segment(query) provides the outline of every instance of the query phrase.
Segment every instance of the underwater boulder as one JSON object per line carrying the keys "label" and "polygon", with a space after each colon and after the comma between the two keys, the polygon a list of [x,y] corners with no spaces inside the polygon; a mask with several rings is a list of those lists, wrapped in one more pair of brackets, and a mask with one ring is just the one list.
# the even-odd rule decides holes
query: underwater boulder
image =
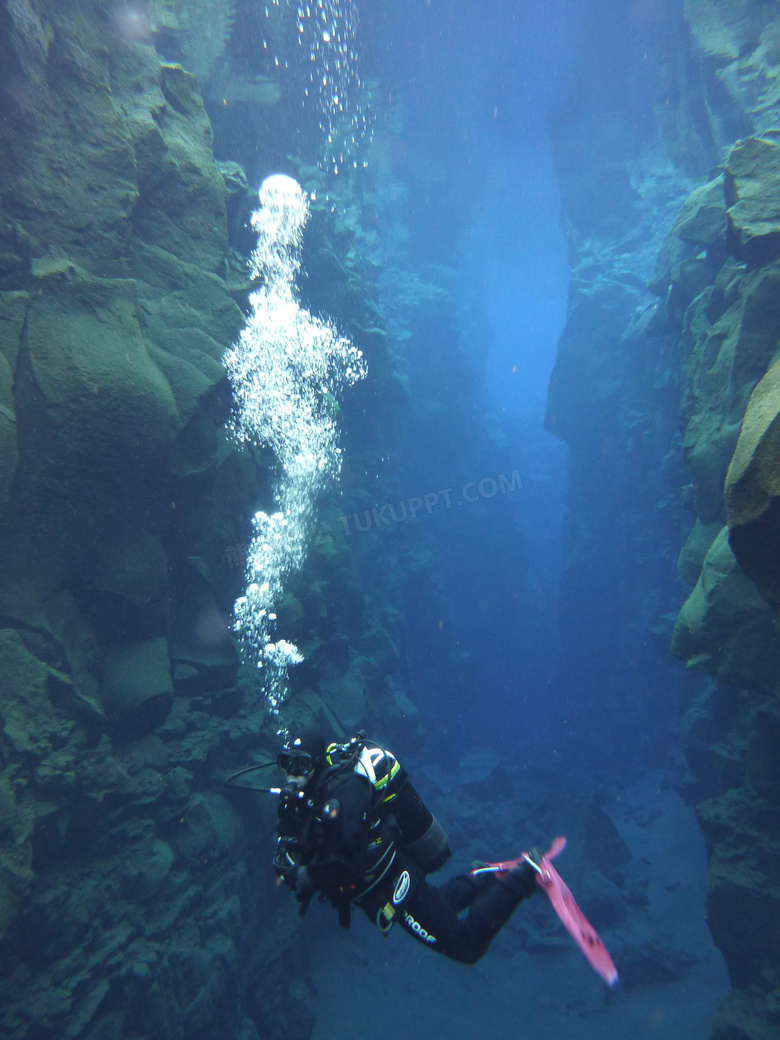
{"label": "underwater boulder", "polygon": [[133,280],[93,279],[70,264],[40,264],[36,269],[36,293],[31,299],[28,317],[28,376],[23,391],[23,406],[18,402],[19,419],[48,431],[47,450],[41,454],[50,460],[53,454],[63,462],[79,459],[94,472],[102,467],[110,470],[131,456],[154,458],[164,449],[181,423],[168,381],[149,355],[139,318],[137,288]]}
{"label": "underwater boulder", "polygon": [[579,902],[588,919],[598,922],[600,930],[617,927],[625,921],[628,915],[628,904],[625,896],[613,881],[597,871],[593,871],[588,874],[580,891]]}
{"label": "underwater boulder", "polygon": [[686,242],[711,246],[725,242],[726,222],[726,210],[723,175],[695,188],[684,202],[672,228],[672,233]]}
{"label": "underwater boulder", "polygon": [[649,291],[660,298],[665,299],[681,263],[693,257],[696,252],[695,246],[688,242],[682,240],[670,230],[665,237],[658,254],[653,274],[647,284]]}
{"label": "underwater boulder", "polygon": [[235,0],[150,0],[149,7],[150,23],[156,46],[161,53],[176,52],[180,55],[185,66],[203,83],[207,81],[225,54],[233,28],[235,13]]}
{"label": "underwater boulder", "polygon": [[24,642],[42,660],[55,662],[59,670],[49,669],[48,690],[51,701],[73,718],[88,726],[91,732],[102,731],[105,723],[105,717],[99,703],[99,677],[103,674],[104,654],[93,629],[81,611],[73,595],[64,588],[48,597],[40,614],[46,632],[41,632],[38,647],[29,635]]}
{"label": "underwater boulder", "polygon": [[[51,668],[27,648],[24,641],[28,634],[7,628],[0,631],[0,674],[2,681],[0,712],[0,738],[4,750],[0,770],[0,937],[10,927],[33,880],[32,864],[35,852],[36,871],[46,867],[46,835],[52,820],[58,816],[59,806],[67,797],[74,775],[68,768],[72,752],[68,746],[76,727],[50,700]],[[17,784],[22,771],[27,779],[23,785]]]}
{"label": "underwater boulder", "polygon": [[[177,624],[177,636],[171,651],[174,682],[177,694],[188,695],[223,692],[234,688],[237,678],[239,660],[237,647],[229,634],[225,617],[212,603],[187,625]],[[220,703],[226,703],[223,697]]]}
{"label": "underwater boulder", "polygon": [[0,353],[6,360],[15,374],[21,347],[22,337],[24,333],[29,299],[28,293],[19,291],[12,292],[0,292]]}
{"label": "underwater boulder", "polygon": [[621,983],[628,987],[659,985],[667,984],[684,978],[696,962],[696,957],[686,949],[673,946],[670,939],[662,940],[655,939],[624,945],[617,959],[620,966]]}
{"label": "underwater boulder", "polygon": [[58,711],[53,711],[49,693],[49,680],[51,669],[25,645],[26,633],[7,628],[0,631],[0,674],[2,678],[2,704],[0,712],[0,731],[8,761],[25,759],[29,766],[37,766],[45,757],[53,743],[61,743],[71,728]]}
{"label": "underwater boulder", "polygon": [[721,521],[717,520],[706,523],[697,518],[693,527],[678,557],[677,564],[678,573],[690,586],[695,586],[700,576],[704,560],[715,538],[722,529]]}
{"label": "underwater boulder", "polygon": [[723,486],[729,463],[736,445],[740,426],[739,421],[732,421],[718,411],[704,409],[691,416],[684,433],[683,444],[686,462],[694,477],[694,504],[697,515],[706,524],[718,521],[722,522],[724,510],[723,503]]}
{"label": "underwater boulder", "polygon": [[172,837],[177,853],[187,859],[197,861],[199,865],[225,855],[232,862],[242,841],[243,830],[240,816],[230,803],[221,794],[212,791],[193,795],[181,818],[179,826]]}
{"label": "underwater boulder", "polygon": [[128,522],[104,531],[85,561],[74,598],[81,611],[102,643],[108,645],[130,637],[146,638],[165,634],[168,623],[168,560],[160,540],[138,524]]}
{"label": "underwater boulder", "polygon": [[148,902],[162,887],[176,856],[170,845],[156,837],[137,864],[138,874],[135,893],[140,902]]}
{"label": "underwater boulder", "polygon": [[731,547],[743,570],[750,576],[765,599],[777,610],[780,606],[780,564],[777,548],[780,537],[780,412],[780,360],[769,370],[753,391],[743,422],[738,442],[726,477],[725,494]]}
{"label": "underwater boulder", "polygon": [[737,143],[729,155],[726,165],[725,177],[728,223],[728,236],[730,247],[737,257],[756,263],[762,263],[780,254],[780,143],[774,134],[761,137],[750,137]]}
{"label": "underwater boulder", "polygon": [[673,654],[687,662],[688,667],[698,668],[716,675],[722,682],[771,691],[776,690],[780,681],[780,639],[773,623],[772,613],[753,583],[741,570],[729,545],[728,528],[723,527],[708,552],[697,584],[680,611],[674,630],[671,647]]}
{"label": "underwater boulder", "polygon": [[[115,272],[125,254],[131,228],[130,217],[137,194],[133,146],[127,125],[126,112],[119,101],[104,26],[80,4],[77,9],[57,4],[40,15],[29,2],[9,11],[12,27],[4,25],[0,37],[0,65],[12,69],[13,89],[4,94],[5,117],[0,128],[0,175],[3,185],[3,207],[6,214],[24,214],[24,232],[33,256],[41,257],[48,251],[76,258],[97,273]],[[30,34],[30,25],[37,22],[37,30]]]}
{"label": "underwater boulder", "polygon": [[675,326],[680,327],[685,324],[689,308],[692,302],[706,293],[711,293],[710,282],[713,276],[713,266],[707,257],[683,258],[672,273],[666,300],[665,315]]}
{"label": "underwater boulder", "polygon": [[284,633],[287,638],[298,639],[304,632],[305,611],[301,601],[291,592],[285,591],[275,605],[275,610],[278,620],[277,625],[278,631]]}
{"label": "underwater boulder", "polygon": [[107,716],[123,736],[133,736],[150,731],[166,720],[173,702],[173,686],[167,642],[161,638],[114,647],[107,652],[104,678],[101,690],[101,700]]}
{"label": "underwater boulder", "polygon": [[[708,294],[694,304],[696,312],[689,324],[689,332],[694,341],[689,367],[690,383],[682,409],[689,416],[684,436],[685,458],[694,478],[694,505],[699,518],[705,523],[724,518],[723,486],[751,394],[773,361],[777,346],[776,330],[780,321],[780,264],[776,262],[752,271],[724,269],[725,281],[715,295]],[[718,305],[716,296],[724,299]]]}

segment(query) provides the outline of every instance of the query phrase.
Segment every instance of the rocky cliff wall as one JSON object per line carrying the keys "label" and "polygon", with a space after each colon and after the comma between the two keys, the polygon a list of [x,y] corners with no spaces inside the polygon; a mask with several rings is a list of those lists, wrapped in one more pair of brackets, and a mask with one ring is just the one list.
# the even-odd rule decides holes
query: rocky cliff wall
{"label": "rocky cliff wall", "polygon": [[[640,632],[665,642],[673,618],[672,651],[689,666],[717,677],[700,685],[666,671],[683,704],[682,734],[699,818],[708,843],[710,868],[708,923],[729,967],[735,993],[722,1010],[712,1035],[719,1038],[768,1038],[776,1033],[779,791],[778,751],[777,494],[780,459],[776,445],[778,321],[777,282],[778,17],[775,5],[686,0],[684,25],[675,21],[656,59],[665,72],[652,87],[655,109],[647,115],[651,146],[638,155],[624,123],[621,156],[623,188],[609,210],[596,200],[589,214],[567,200],[576,187],[563,145],[557,148],[566,209],[576,242],[571,307],[549,396],[548,425],[571,443],[574,478],[563,611],[566,618],[566,589],[602,583],[609,599],[651,601],[650,585],[634,565],[647,530],[665,556],[678,555],[679,574],[694,587],[678,614],[679,592],[664,566],[658,619],[633,608],[586,633],[583,653],[605,672],[605,652],[625,641],[635,647]],[[608,515],[594,490],[608,480],[625,489],[627,505],[621,516]],[[614,163],[597,150],[583,164],[591,183],[616,176]],[[623,239],[608,230],[605,214],[616,228],[633,228],[630,258]],[[639,430],[645,449],[639,471],[631,469]],[[658,257],[651,277],[636,264],[648,252]],[[595,279],[582,258],[596,253]],[[691,175],[700,183],[689,192],[682,174]],[[632,595],[620,598],[628,574]],[[678,507],[693,512],[693,529]],[[672,85],[669,69],[685,70]],[[559,121],[553,133],[560,141],[565,122]],[[683,438],[676,437],[678,406]],[[647,477],[648,464],[663,482]]]}
{"label": "rocky cliff wall", "polygon": [[[263,451],[238,456],[223,432],[231,404],[220,358],[241,329],[248,285],[235,245],[247,245],[242,225],[253,200],[236,162],[218,163],[201,89],[224,49],[233,5],[11,0],[0,5],[0,651],[0,1030],[5,1037],[206,1037],[226,1040],[309,1035],[314,1013],[306,972],[293,901],[274,890],[269,864],[273,807],[225,793],[224,775],[273,751],[276,722],[268,719],[254,668],[241,669],[229,628],[229,611],[241,587],[251,513],[270,504],[270,459]],[[305,645],[311,664],[296,677],[291,718],[316,718],[342,732],[364,720],[386,730],[399,709],[384,700],[386,677],[398,664],[397,638],[387,612],[368,608],[350,565],[350,545],[336,534],[317,539],[305,571],[280,608],[280,621]],[[316,212],[307,244],[308,294],[338,318],[367,354],[372,375],[357,406],[365,410],[392,396],[393,369],[371,279],[353,249],[360,226],[322,207]],[[263,118],[280,94],[270,89],[240,100],[262,152],[274,122]],[[363,472],[371,466],[373,445],[363,443]],[[202,30],[217,25],[205,46]]]}

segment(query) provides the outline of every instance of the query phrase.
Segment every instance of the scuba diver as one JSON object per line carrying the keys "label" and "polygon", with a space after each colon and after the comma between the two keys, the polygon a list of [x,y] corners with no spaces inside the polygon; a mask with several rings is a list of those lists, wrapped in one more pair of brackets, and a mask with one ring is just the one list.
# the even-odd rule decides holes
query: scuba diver
{"label": "scuba diver", "polygon": [[352,906],[360,908],[385,935],[396,923],[422,943],[449,958],[469,965],[477,962],[520,903],[535,891],[541,856],[536,849],[504,864],[478,866],[469,874],[454,877],[438,889],[427,882],[426,875],[439,869],[451,854],[445,832],[421,800],[395,755],[359,734],[346,743],[328,743],[318,731],[308,730],[288,741],[276,760],[285,777],[285,786],[270,789],[279,796],[278,836],[273,868],[294,893],[304,915],[315,893],[334,904],[342,927],[349,927]]}

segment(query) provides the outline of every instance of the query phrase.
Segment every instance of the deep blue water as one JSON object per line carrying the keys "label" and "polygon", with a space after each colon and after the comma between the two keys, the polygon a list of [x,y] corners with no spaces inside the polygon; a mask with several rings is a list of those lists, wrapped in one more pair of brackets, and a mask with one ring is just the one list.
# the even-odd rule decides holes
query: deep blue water
{"label": "deep blue water", "polygon": [[[391,146],[380,135],[379,166],[404,185],[402,205],[391,203],[382,216],[388,243],[400,222],[409,239],[389,251],[388,264],[426,276],[436,264],[457,270],[460,325],[444,343],[421,331],[405,348],[417,414],[403,432],[400,463],[406,494],[420,494],[518,470],[524,482],[522,491],[462,508],[441,509],[425,519],[423,537],[431,539],[447,604],[452,643],[463,655],[471,696],[452,690],[452,676],[425,671],[405,677],[432,716],[452,721],[453,708],[463,731],[491,745],[567,747],[574,757],[628,764],[645,755],[649,729],[663,742],[676,712],[669,665],[640,650],[615,679],[619,646],[624,619],[639,603],[605,602],[603,588],[581,589],[567,605],[568,643],[558,640],[558,593],[563,562],[562,527],[567,491],[567,448],[542,428],[547,387],[565,317],[570,274],[558,179],[551,154],[549,118],[567,112],[559,165],[588,154],[593,127],[616,126],[593,145],[607,164],[622,166],[640,149],[652,107],[652,92],[641,92],[650,50],[673,40],[679,14],[671,3],[636,4],[566,0],[543,4],[432,2],[403,2],[360,14],[368,71],[377,71],[397,118]],[[626,708],[634,666],[641,675],[656,671],[661,705],[650,720]],[[570,206],[589,206],[591,223],[621,220],[621,194],[607,178],[594,198],[568,200]],[[603,530],[606,584],[619,569],[625,594],[643,564],[611,552],[610,531]],[[603,646],[576,646],[577,617],[587,621],[596,611],[605,614]],[[613,497],[616,523],[624,511],[624,487],[614,484],[602,493]],[[389,308],[405,304],[391,278],[385,294]],[[493,442],[477,444],[468,423],[473,419]],[[669,587],[677,580],[671,559],[661,580]]]}
{"label": "deep blue water", "polygon": [[[466,703],[451,704],[448,689],[419,691],[445,717],[456,710],[460,733],[494,745],[534,742],[548,737],[560,561],[559,537],[565,481],[564,447],[542,429],[543,403],[565,312],[569,273],[560,221],[560,198],[547,143],[546,109],[567,88],[570,27],[563,9],[553,4],[540,11],[518,10],[518,4],[450,4],[431,6],[403,3],[393,7],[373,38],[370,13],[363,20],[385,74],[396,83],[403,120],[403,141],[395,171],[409,190],[402,217],[412,231],[405,261],[413,265],[441,264],[456,268],[462,293],[460,342],[444,344],[443,351],[477,352],[475,381],[447,413],[421,417],[419,430],[411,430],[402,464],[409,492],[448,487],[519,470],[524,486],[506,498],[438,511],[427,520],[425,535],[434,539],[456,644],[473,689]],[[448,377],[448,365],[426,367],[426,344],[415,342],[416,391],[424,402]],[[458,411],[461,407],[478,412],[495,439],[480,451],[462,442]]]}
{"label": "deep blue water", "polygon": [[[548,117],[562,108],[572,109],[572,154],[588,145],[577,122],[579,96],[593,119],[620,120],[622,138],[601,146],[621,154],[641,142],[648,101],[621,88],[649,39],[670,31],[666,4],[563,0],[538,5],[400,0],[377,15],[361,7],[361,27],[369,71],[377,72],[397,115],[390,141],[379,136],[378,159],[385,180],[404,186],[379,214],[387,253],[383,300],[390,315],[410,307],[399,271],[435,281],[439,267],[454,269],[459,321],[441,339],[422,314],[408,314],[412,336],[398,345],[408,373],[411,405],[394,445],[404,495],[439,494],[431,513],[420,518],[416,544],[429,549],[436,564],[437,614],[427,602],[409,599],[401,682],[420,708],[429,736],[408,764],[422,793],[456,831],[457,858],[484,855],[485,845],[503,849],[529,831],[544,841],[550,828],[565,828],[579,796],[602,800],[641,863],[636,882],[655,891],[670,856],[690,897],[684,912],[653,895],[650,915],[638,908],[610,943],[653,941],[655,916],[700,958],[696,978],[618,995],[614,1010],[592,989],[575,953],[517,961],[513,929],[525,927],[518,915],[493,949],[500,951],[468,974],[398,943],[378,946],[361,921],[349,939],[333,941],[329,920],[307,921],[316,951],[336,951],[329,965],[315,968],[322,1008],[336,1007],[344,985],[363,1014],[373,1009],[379,1034],[501,1036],[521,1030],[552,1037],[655,1036],[662,1028],[679,1037],[708,1037],[713,1011],[726,988],[723,965],[703,925],[704,848],[693,817],[656,767],[678,765],[674,664],[646,645],[617,653],[607,637],[601,655],[565,641],[600,614],[606,629],[632,634],[631,582],[644,562],[611,557],[610,530],[601,532],[606,572],[626,571],[626,599],[604,602],[602,588],[581,588],[569,611],[567,637],[559,629],[559,590],[566,553],[564,520],[569,501],[568,448],[543,428],[547,388],[566,314],[570,275],[559,184],[551,153]],[[468,779],[474,756],[493,756],[494,767],[476,788]],[[490,480],[519,472],[523,487],[492,495]],[[568,874],[576,891],[588,886],[587,871],[574,852]],[[483,801],[481,824],[465,826],[460,817],[472,798]],[[471,503],[463,492],[475,483],[489,492]],[[621,488],[604,488],[622,516]],[[601,200],[607,220],[615,198],[607,189]],[[648,831],[632,822],[646,813],[656,821]],[[674,560],[666,560],[663,582],[674,583]],[[331,1036],[324,1018],[316,1036]]]}

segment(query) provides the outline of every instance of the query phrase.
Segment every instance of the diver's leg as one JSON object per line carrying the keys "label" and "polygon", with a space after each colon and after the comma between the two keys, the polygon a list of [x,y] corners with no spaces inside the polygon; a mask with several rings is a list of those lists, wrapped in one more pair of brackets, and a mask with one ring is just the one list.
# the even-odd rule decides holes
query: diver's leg
{"label": "diver's leg", "polygon": [[450,879],[437,889],[445,900],[456,912],[460,912],[471,906],[480,893],[490,887],[494,879],[489,875],[479,875],[475,877],[468,875],[459,875]]}
{"label": "diver's leg", "polygon": [[[409,891],[408,896],[398,908],[397,918],[402,927],[420,941],[449,958],[468,964],[474,963],[484,955],[493,939],[523,899],[534,891],[535,876],[530,869],[517,872],[500,881],[487,874],[477,879],[465,878],[459,880],[468,883],[475,883],[476,892],[470,900],[469,911],[465,917],[459,917],[453,905],[445,896],[444,891],[432,887],[423,879]],[[457,887],[463,897],[466,893],[465,884]],[[456,888],[449,883],[450,889],[450,895],[456,892]]]}

